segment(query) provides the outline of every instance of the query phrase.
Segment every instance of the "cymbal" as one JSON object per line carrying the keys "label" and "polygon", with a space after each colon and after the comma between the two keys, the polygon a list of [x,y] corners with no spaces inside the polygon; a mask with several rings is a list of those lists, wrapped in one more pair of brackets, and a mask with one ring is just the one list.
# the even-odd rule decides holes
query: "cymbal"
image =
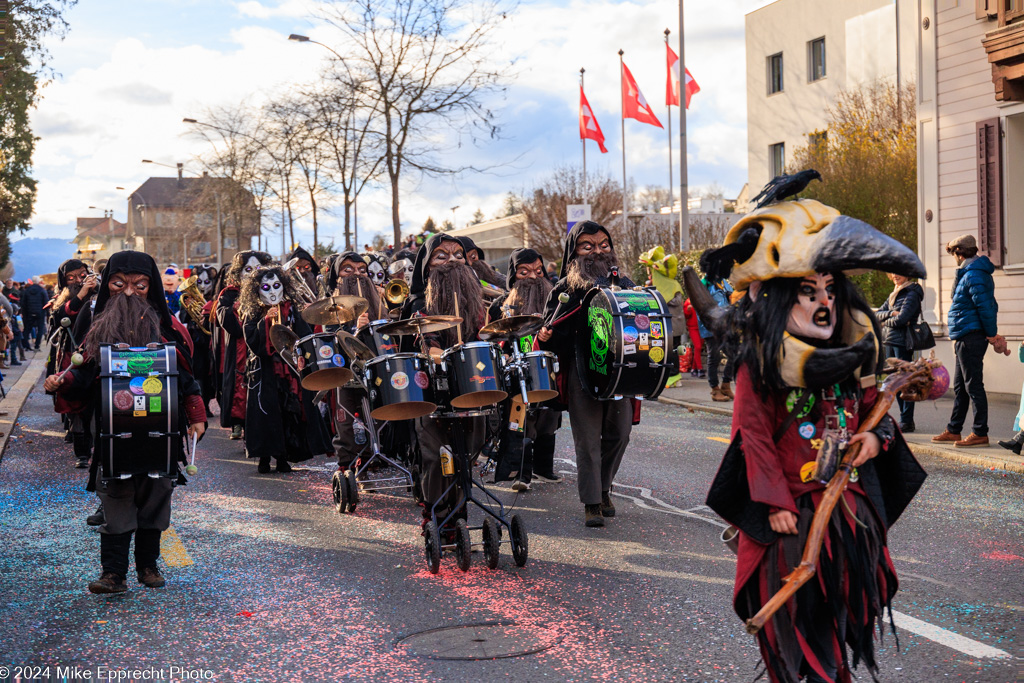
{"label": "cymbal", "polygon": [[492,322],[481,329],[479,335],[480,339],[486,341],[497,339],[520,338],[536,333],[543,326],[543,318],[538,315],[518,315],[499,319]]}
{"label": "cymbal", "polygon": [[317,301],[307,306],[301,313],[303,320],[312,325],[340,325],[357,319],[368,307],[368,301],[361,297],[346,295],[334,295]]}
{"label": "cymbal", "polygon": [[463,322],[462,317],[435,315],[433,316],[423,316],[400,320],[383,325],[376,330],[380,333],[398,336],[421,334],[454,328]]}
{"label": "cymbal", "polygon": [[339,344],[347,357],[351,360],[357,360],[366,361],[371,360],[376,357],[372,350],[369,348],[355,336],[343,330],[339,330],[336,334]]}
{"label": "cymbal", "polygon": [[271,344],[277,352],[288,351],[292,351],[299,338],[298,335],[289,328],[281,324],[274,324],[270,330],[270,336]]}

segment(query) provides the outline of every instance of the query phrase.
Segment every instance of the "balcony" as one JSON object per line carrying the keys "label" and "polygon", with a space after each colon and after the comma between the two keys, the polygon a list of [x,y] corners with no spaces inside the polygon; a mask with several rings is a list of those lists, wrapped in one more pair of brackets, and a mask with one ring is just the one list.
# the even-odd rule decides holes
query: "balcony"
{"label": "balcony", "polygon": [[[992,68],[992,77],[997,101],[1024,101],[1024,0],[995,0],[997,7],[997,28],[988,32],[982,42]],[[990,6],[994,0],[988,0]]]}

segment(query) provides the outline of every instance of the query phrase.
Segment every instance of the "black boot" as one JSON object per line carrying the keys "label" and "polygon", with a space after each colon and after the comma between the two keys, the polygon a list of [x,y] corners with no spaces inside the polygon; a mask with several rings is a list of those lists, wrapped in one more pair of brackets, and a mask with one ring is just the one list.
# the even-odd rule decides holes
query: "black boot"
{"label": "black boot", "polygon": [[89,583],[90,592],[101,594],[126,592],[127,588],[124,580],[127,573],[132,532],[119,534],[111,534],[101,533],[101,552],[102,574],[98,580]]}
{"label": "black boot", "polygon": [[88,468],[91,459],[92,449],[92,442],[91,435],[87,433],[77,432],[72,432],[72,440],[74,452],[77,459],[76,468]]}
{"label": "black boot", "polygon": [[269,457],[265,459],[261,458],[258,465],[258,472],[261,474],[266,474],[270,473],[271,469],[270,464],[270,459]]}
{"label": "black boot", "polygon": [[999,445],[1004,448],[1013,451],[1016,455],[1020,455],[1024,446],[1024,430],[1021,430],[1014,435],[1010,440],[1002,440],[998,441]]}
{"label": "black boot", "polygon": [[137,529],[135,536],[135,551],[136,569],[139,582],[151,588],[164,587],[165,581],[157,567],[157,561],[159,556],[161,532],[159,529]]}
{"label": "black boot", "polygon": [[276,465],[276,471],[279,473],[288,473],[292,472],[292,468],[285,458],[278,458]]}

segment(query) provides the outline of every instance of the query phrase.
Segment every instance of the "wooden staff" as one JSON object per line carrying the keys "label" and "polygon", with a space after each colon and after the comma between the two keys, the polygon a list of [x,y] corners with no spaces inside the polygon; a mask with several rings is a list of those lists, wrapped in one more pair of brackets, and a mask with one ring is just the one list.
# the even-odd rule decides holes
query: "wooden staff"
{"label": "wooden staff", "polygon": [[[456,317],[461,318],[459,307],[459,299],[457,291],[453,289],[453,293],[455,298],[455,313]],[[461,331],[461,323],[456,326],[458,343],[460,346],[463,343]]]}
{"label": "wooden staff", "polygon": [[[753,635],[757,634],[768,620],[806,583],[815,575],[824,535],[833,511],[846,487],[861,444],[857,442],[847,449],[837,472],[826,487],[812,520],[801,562],[783,581],[783,586],[746,624],[746,631]],[[910,394],[927,394],[927,387],[932,381],[932,370],[941,364],[936,361],[923,358],[913,363],[901,364],[897,371],[890,375],[880,388],[879,395],[869,415],[857,430],[858,434],[873,430],[888,412],[899,391],[906,389],[905,398]]]}

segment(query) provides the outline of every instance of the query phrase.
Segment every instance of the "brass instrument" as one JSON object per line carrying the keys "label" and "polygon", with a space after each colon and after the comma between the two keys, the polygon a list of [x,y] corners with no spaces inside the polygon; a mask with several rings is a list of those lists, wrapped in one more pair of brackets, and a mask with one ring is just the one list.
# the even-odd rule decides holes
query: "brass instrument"
{"label": "brass instrument", "polygon": [[275,325],[282,325],[282,318],[280,305],[275,305],[268,310],[267,315],[268,329],[273,329]]}
{"label": "brass instrument", "polygon": [[291,277],[296,284],[302,299],[301,304],[306,305],[310,304],[318,300],[317,296],[310,287],[301,273],[294,269],[299,259],[295,257],[283,264],[282,269],[287,275]]}
{"label": "brass instrument", "polygon": [[192,275],[178,285],[177,291],[181,293],[180,300],[180,306],[184,310],[203,333],[209,336],[211,332],[205,325],[206,321],[203,316],[202,311],[206,303],[205,298],[197,284],[197,275]]}
{"label": "brass instrument", "polygon": [[410,292],[410,287],[403,278],[395,278],[388,282],[384,290],[384,299],[392,306],[399,306],[403,304]]}

